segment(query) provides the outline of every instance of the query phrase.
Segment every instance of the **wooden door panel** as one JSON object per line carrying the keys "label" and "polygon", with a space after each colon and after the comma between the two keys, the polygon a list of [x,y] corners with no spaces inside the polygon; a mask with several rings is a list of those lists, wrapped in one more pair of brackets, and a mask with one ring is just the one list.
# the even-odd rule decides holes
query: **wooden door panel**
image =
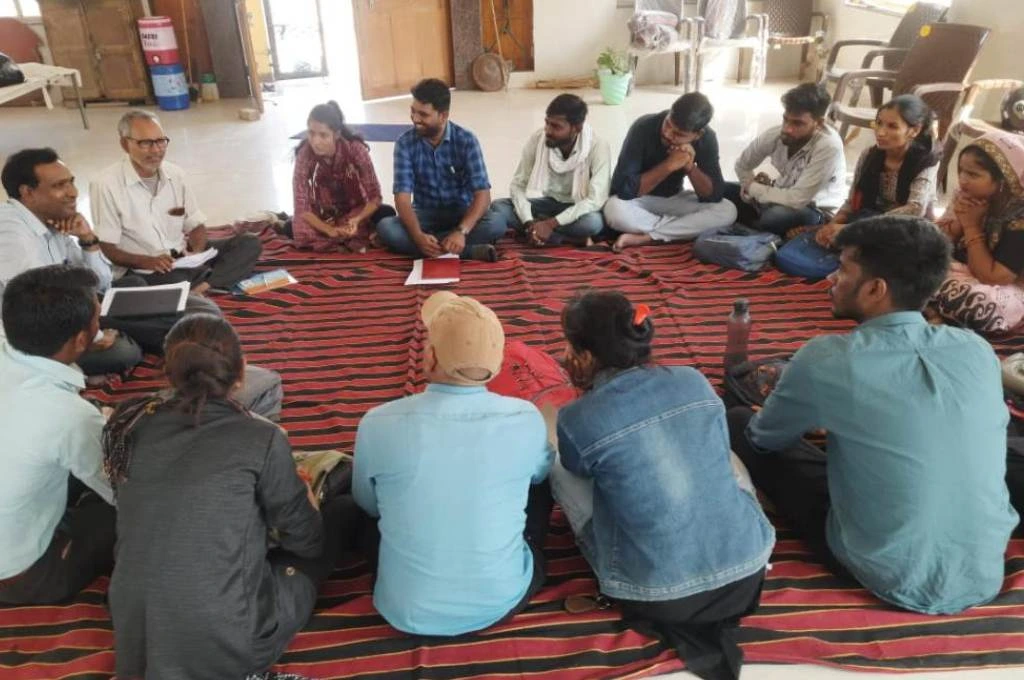
{"label": "wooden door panel", "polygon": [[95,68],[95,56],[86,27],[85,15],[79,0],[41,0],[40,5],[43,22],[53,60],[56,65],[79,70],[82,78],[81,94],[84,99],[97,99],[102,97],[102,92]]}
{"label": "wooden door panel", "polygon": [[364,99],[370,99],[405,94],[413,84],[426,77],[437,77],[450,84],[454,81],[449,0],[354,0],[357,42],[360,62],[360,76]]}
{"label": "wooden door panel", "polygon": [[136,22],[136,15],[128,0],[89,0],[84,3],[86,10],[86,20],[99,60],[97,66],[100,83],[105,97],[113,99],[138,99],[148,97],[148,75],[144,66]]}
{"label": "wooden door panel", "polygon": [[[520,71],[530,71],[534,70],[533,49],[533,0],[492,0],[497,17],[498,30],[502,33],[501,47],[505,59],[513,61],[515,70]],[[494,53],[498,53],[495,41],[495,19],[492,13],[491,0],[481,0],[481,19],[482,39],[484,47]],[[506,14],[508,24],[507,29],[511,35],[504,31],[506,24]]]}

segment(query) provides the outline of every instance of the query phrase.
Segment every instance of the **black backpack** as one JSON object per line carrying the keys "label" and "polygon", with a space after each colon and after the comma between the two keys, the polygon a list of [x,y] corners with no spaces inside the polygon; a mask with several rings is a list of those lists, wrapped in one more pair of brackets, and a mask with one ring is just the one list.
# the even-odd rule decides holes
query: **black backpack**
{"label": "black backpack", "polygon": [[14,61],[4,53],[0,52],[0,87],[25,83],[25,78],[24,74]]}

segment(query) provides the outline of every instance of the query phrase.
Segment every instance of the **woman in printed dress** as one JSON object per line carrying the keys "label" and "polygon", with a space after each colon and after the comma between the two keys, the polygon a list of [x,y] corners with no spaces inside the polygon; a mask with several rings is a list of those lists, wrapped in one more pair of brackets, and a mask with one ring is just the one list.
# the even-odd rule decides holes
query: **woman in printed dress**
{"label": "woman in printed dress", "polygon": [[1020,277],[1024,274],[1024,137],[1008,132],[996,131],[985,135],[963,149],[958,160],[958,190],[945,216],[938,223],[954,244],[954,260],[947,278],[934,298],[934,308],[942,318],[983,333],[1004,333],[1012,331],[1024,324],[1024,288]]}
{"label": "woman in printed dress", "polygon": [[297,150],[293,178],[294,207],[292,234],[296,246],[323,252],[340,249],[344,252],[363,253],[371,246],[377,220],[396,213],[389,207],[383,206],[380,185],[372,164],[368,144],[346,125],[344,115],[336,102],[330,101],[312,108],[307,121],[307,136]]}

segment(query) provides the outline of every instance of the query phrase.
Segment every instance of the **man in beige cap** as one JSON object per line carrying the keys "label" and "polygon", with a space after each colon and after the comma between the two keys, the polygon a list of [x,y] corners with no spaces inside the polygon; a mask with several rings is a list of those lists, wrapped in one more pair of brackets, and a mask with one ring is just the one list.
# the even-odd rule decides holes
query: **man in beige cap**
{"label": "man in beige cap", "polygon": [[381,536],[374,604],[387,621],[402,632],[427,635],[455,635],[483,629],[521,610],[544,582],[544,564],[541,550],[552,502],[546,479],[552,458],[543,417],[532,403],[491,393],[484,386],[501,371],[505,341],[501,323],[492,310],[473,299],[445,291],[434,294],[423,305],[421,316],[428,335],[423,357],[427,390],[371,409],[361,421],[356,440],[353,492],[356,502],[377,521]]}

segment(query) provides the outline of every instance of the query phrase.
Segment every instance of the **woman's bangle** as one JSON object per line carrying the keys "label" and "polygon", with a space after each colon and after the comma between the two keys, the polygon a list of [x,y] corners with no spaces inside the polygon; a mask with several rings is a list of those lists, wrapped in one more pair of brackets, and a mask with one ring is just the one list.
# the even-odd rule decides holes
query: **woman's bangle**
{"label": "woman's bangle", "polygon": [[965,249],[976,243],[982,242],[983,243],[985,239],[984,234],[975,234],[965,238],[962,241],[962,245]]}

